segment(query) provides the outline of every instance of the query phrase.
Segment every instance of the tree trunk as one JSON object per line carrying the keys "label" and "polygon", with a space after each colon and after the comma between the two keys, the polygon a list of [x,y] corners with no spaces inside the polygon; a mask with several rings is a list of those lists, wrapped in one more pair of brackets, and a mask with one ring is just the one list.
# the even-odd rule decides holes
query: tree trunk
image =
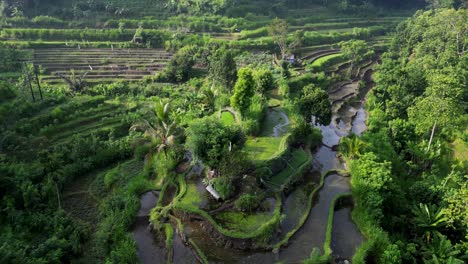
{"label": "tree trunk", "polygon": [[427,149],[426,150],[427,153],[430,149],[431,145],[431,144],[433,140],[434,135],[437,122],[437,119],[434,123],[434,125],[433,125],[430,138]]}
{"label": "tree trunk", "polygon": [[34,69],[36,81],[39,91],[41,100],[43,100],[43,96],[42,91],[39,80],[38,75],[38,70],[36,65],[34,65]]}
{"label": "tree trunk", "polygon": [[27,81],[29,86],[33,101],[35,102],[36,101],[35,97],[31,83],[30,76],[28,72],[27,74]]}
{"label": "tree trunk", "polygon": [[59,209],[61,209],[61,203],[59,189],[57,184],[54,180],[54,186],[55,184],[56,191],[58,202]]}

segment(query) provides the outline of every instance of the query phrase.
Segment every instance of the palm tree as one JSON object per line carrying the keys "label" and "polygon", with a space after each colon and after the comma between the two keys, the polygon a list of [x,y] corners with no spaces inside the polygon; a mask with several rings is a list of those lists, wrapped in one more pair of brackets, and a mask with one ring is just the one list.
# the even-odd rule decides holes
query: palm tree
{"label": "palm tree", "polygon": [[163,152],[167,160],[168,150],[173,147],[174,147],[176,138],[178,133],[176,118],[173,120],[171,120],[170,115],[170,104],[160,101],[155,104],[154,109],[148,111],[148,114],[151,115],[153,122],[143,119],[131,127],[130,130],[135,131],[141,131],[145,133],[143,135],[146,142],[150,142],[154,146],[147,155],[146,160],[150,160],[150,159],[155,153],[159,153]]}
{"label": "palm tree", "polygon": [[413,208],[412,212],[414,216],[413,218],[413,222],[417,229],[421,230],[425,234],[426,242],[429,242],[431,238],[431,233],[435,231],[442,226],[446,224],[448,219],[446,218],[442,209],[434,205],[430,204],[428,205],[420,203],[418,207]]}
{"label": "palm tree", "polygon": [[73,95],[77,93],[80,93],[86,86],[85,78],[86,78],[89,72],[87,71],[80,74],[77,74],[74,69],[72,69],[69,76],[68,77],[63,75],[62,73],[58,72],[54,73],[59,77],[62,78],[68,85],[72,94]]}
{"label": "palm tree", "polygon": [[218,92],[213,86],[209,89],[204,89],[202,92],[203,97],[203,101],[202,101],[205,106],[206,109],[211,112],[214,111],[215,107],[215,101],[218,94]]}
{"label": "palm tree", "polygon": [[356,136],[351,136],[353,137],[346,137],[342,138],[339,147],[341,153],[348,158],[352,159],[361,155],[361,150],[365,147],[365,143]]}

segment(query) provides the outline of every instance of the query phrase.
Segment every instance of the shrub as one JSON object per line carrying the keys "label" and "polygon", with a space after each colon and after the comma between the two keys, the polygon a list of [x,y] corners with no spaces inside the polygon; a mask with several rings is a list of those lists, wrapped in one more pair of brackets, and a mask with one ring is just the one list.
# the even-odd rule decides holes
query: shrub
{"label": "shrub", "polygon": [[283,96],[287,98],[289,97],[290,92],[290,88],[287,80],[283,79],[282,78],[279,82],[279,93]]}
{"label": "shrub", "polygon": [[62,26],[66,23],[64,21],[58,18],[53,17],[49,16],[38,16],[31,19],[31,23],[32,22],[35,24],[43,26]]}
{"label": "shrub", "polygon": [[260,123],[255,120],[251,119],[247,119],[247,120],[242,121],[242,126],[243,132],[247,135],[258,135],[259,131],[260,133],[261,126],[260,128]]}
{"label": "shrub", "polygon": [[104,177],[104,183],[107,188],[109,188],[117,181],[119,176],[120,176],[119,169],[117,168],[118,169],[114,169],[107,172]]}
{"label": "shrub", "polygon": [[247,113],[245,117],[249,119],[251,119],[257,122],[261,123],[261,122],[265,116],[267,108],[267,104],[266,100],[262,97],[258,95],[254,95],[251,99],[251,102]]}
{"label": "shrub", "polygon": [[233,193],[234,191],[234,187],[229,179],[225,177],[217,177],[219,178],[214,178],[212,181],[213,187],[218,193],[220,195],[221,199],[225,200],[229,198]]}
{"label": "shrub", "polygon": [[253,72],[253,76],[255,83],[255,91],[263,95],[265,92],[274,88],[274,81],[272,72],[268,69],[262,68],[263,69],[258,69]]}
{"label": "shrub", "polygon": [[6,82],[0,81],[0,103],[10,100],[16,97],[16,95],[15,93],[9,86]]}
{"label": "shrub", "polygon": [[243,145],[245,141],[245,137],[241,130],[236,126],[226,126],[221,123],[221,121],[215,118],[205,118],[194,121],[188,128],[186,132],[187,136],[187,141],[186,145],[195,157],[202,160],[207,165],[213,168],[217,168],[224,157],[228,155],[232,151],[240,149]]}
{"label": "shrub", "polygon": [[186,81],[190,77],[190,73],[192,68],[195,64],[195,58],[196,48],[193,46],[187,46],[180,49],[170,61],[168,65],[163,72],[156,76],[157,81],[182,82]]}
{"label": "shrub", "polygon": [[115,83],[105,84],[99,84],[87,90],[89,91],[86,91],[92,95],[117,96],[121,95],[128,94],[130,90],[128,83],[124,82],[113,82]]}
{"label": "shrub", "polygon": [[244,212],[251,212],[258,208],[260,204],[260,199],[258,196],[250,194],[243,194],[236,200],[234,205],[236,209],[237,209]]}

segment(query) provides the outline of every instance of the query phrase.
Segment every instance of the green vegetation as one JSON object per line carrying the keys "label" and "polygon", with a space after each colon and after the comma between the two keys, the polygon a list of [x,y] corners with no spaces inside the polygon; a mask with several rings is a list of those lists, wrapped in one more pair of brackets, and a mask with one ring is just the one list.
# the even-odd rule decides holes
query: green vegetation
{"label": "green vegetation", "polygon": [[270,160],[282,151],[280,147],[283,140],[283,138],[267,137],[260,137],[258,138],[252,138],[247,140],[244,149],[243,149],[254,163],[258,163]]}
{"label": "green vegetation", "polygon": [[[332,132],[342,135],[362,115],[351,116],[363,101],[368,114],[367,131],[360,137],[352,135],[342,138],[338,148],[351,178],[352,197],[356,204],[352,217],[366,239],[353,256],[353,263],[461,263],[466,260],[467,237],[466,124],[466,5],[464,1],[342,0],[314,1],[218,0],[214,1],[110,0],[0,0],[0,263],[137,263],[142,250],[141,231],[154,235],[154,245],[164,246],[169,263],[179,251],[179,236],[200,262],[209,263],[213,254],[226,251],[220,247],[204,253],[211,239],[227,248],[248,247],[264,250],[259,259],[272,257],[271,250],[297,246],[294,236],[306,223],[318,190],[323,187],[326,174],[305,173],[311,169],[320,170],[329,163],[335,167],[335,146],[322,146],[322,131],[327,142]],[[336,196],[329,211],[323,254],[313,248],[304,263],[326,263],[334,257],[330,247],[335,203],[345,195]],[[282,198],[295,191],[303,192],[284,206]],[[245,262],[253,253],[246,250],[232,261]],[[293,210],[284,210],[295,199],[304,200]],[[156,199],[154,208],[147,208],[145,199]],[[343,84],[352,82],[355,91],[345,91]],[[321,130],[312,127],[311,122],[330,126]],[[198,225],[213,232],[200,233]],[[431,9],[414,13],[416,7]]]}
{"label": "green vegetation", "polygon": [[[466,55],[460,53],[459,40],[456,36],[466,29],[466,10],[443,9],[432,12],[419,12],[411,19],[400,25],[389,51],[383,55],[383,63],[377,68],[376,84],[368,104],[370,112],[369,131],[361,140],[354,138],[343,141],[342,152],[349,158],[353,196],[358,206],[353,213],[353,218],[367,239],[353,258],[353,263],[365,263],[370,260],[383,263],[433,263],[442,262],[462,263],[467,253],[457,249],[466,247],[466,222],[462,215],[466,215],[466,209],[453,211],[461,201],[466,189],[466,163],[451,143],[464,141],[462,135],[466,128],[466,115],[461,107],[466,100],[461,89],[465,84],[461,77],[467,71],[462,65]],[[395,212],[399,215],[396,219]]]}
{"label": "green vegetation", "polygon": [[246,233],[253,232],[263,225],[262,224],[266,222],[271,218],[271,214],[267,213],[262,213],[248,214],[240,212],[227,212],[216,215],[216,221],[222,222],[224,228],[232,230],[238,230]]}
{"label": "green vegetation", "polygon": [[291,152],[291,159],[285,161],[287,165],[282,171],[268,179],[268,182],[274,185],[280,187],[284,186],[303,173],[307,170],[312,158],[310,153],[308,153],[302,149],[297,149]]}
{"label": "green vegetation", "polygon": [[341,54],[331,54],[320,58],[316,60],[311,64],[307,66],[310,69],[315,72],[319,72],[324,70],[338,63],[343,62],[344,58],[345,57]]}
{"label": "green vegetation", "polygon": [[232,125],[236,123],[236,121],[234,115],[230,112],[226,111],[221,113],[221,120],[224,125]]}

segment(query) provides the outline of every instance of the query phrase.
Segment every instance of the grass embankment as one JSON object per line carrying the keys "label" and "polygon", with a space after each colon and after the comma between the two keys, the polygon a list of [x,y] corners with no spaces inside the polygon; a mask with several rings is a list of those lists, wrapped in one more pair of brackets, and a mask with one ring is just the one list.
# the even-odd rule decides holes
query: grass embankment
{"label": "grass embankment", "polygon": [[280,188],[284,187],[288,184],[293,181],[301,175],[308,169],[311,164],[312,160],[312,153],[301,148],[300,149],[296,149],[291,152],[291,157],[289,160],[285,160],[287,166],[282,171],[268,179],[268,183],[272,184],[272,185]]}
{"label": "grass embankment", "polygon": [[219,224],[210,214],[196,206],[200,198],[195,189],[189,184],[182,195],[181,193],[173,200],[177,201],[173,204],[174,209],[178,209],[190,213],[197,214],[205,219],[221,234],[227,237],[241,239],[253,239],[259,243],[266,243],[271,234],[271,231],[278,225],[281,218],[281,206],[282,202],[280,194],[276,196],[277,202],[273,214],[266,218],[250,218],[248,222],[251,227],[255,221],[257,228],[254,230],[245,231],[247,230],[228,229]]}
{"label": "grass embankment", "polygon": [[331,244],[332,240],[333,222],[334,218],[335,208],[337,204],[340,200],[348,197],[352,197],[352,193],[343,193],[345,194],[340,194],[335,197],[332,202],[329,209],[329,213],[327,223],[326,236],[325,241],[323,247],[324,253],[324,257],[328,258],[326,259],[331,259],[332,253]]}
{"label": "grass embankment", "polygon": [[186,184],[186,188],[185,192],[182,196],[179,201],[179,203],[185,206],[188,206],[199,207],[202,201],[201,195],[199,191],[198,190],[196,185],[192,183],[188,184]]}
{"label": "grass embankment", "polygon": [[335,64],[343,62],[346,58],[342,55],[344,54],[336,53],[338,54],[332,54],[321,57],[316,60],[311,64],[307,67],[313,71],[316,72],[322,71],[327,69]]}
{"label": "grass embankment", "polygon": [[208,259],[204,253],[198,246],[195,241],[190,238],[189,237],[189,242],[195,250],[199,258],[199,262],[200,260],[203,264],[207,264],[209,263]]}
{"label": "grass embankment", "polygon": [[271,213],[259,213],[259,212],[252,214],[243,213],[243,212],[230,211],[228,212],[221,212],[215,216],[215,220],[219,222],[225,229],[232,230],[237,230],[241,232],[247,233],[252,232],[261,227],[263,223],[267,222],[270,218],[272,216]]}
{"label": "grass embankment", "polygon": [[221,120],[223,124],[228,125],[232,125],[236,123],[236,120],[233,114],[228,111],[225,111],[221,113]]}
{"label": "grass embankment", "polygon": [[69,76],[72,69],[79,75],[86,73],[86,81],[92,83],[122,80],[131,81],[140,80],[147,76],[150,76],[163,69],[172,56],[171,54],[164,50],[158,49],[94,49],[81,49],[63,48],[52,51],[49,49],[36,49],[31,57],[35,64],[39,65],[44,69],[44,73],[40,76],[41,81],[50,84],[64,83],[61,77],[56,75],[59,73],[65,76]]}
{"label": "grass embankment", "polygon": [[[132,159],[96,172],[90,173],[88,177],[80,178],[75,180],[76,184],[86,191],[80,195],[88,195],[92,197],[95,202],[93,209],[102,208],[101,213],[98,218],[88,219],[83,219],[80,215],[90,208],[84,207],[80,199],[73,199],[74,194],[70,196],[65,193],[63,202],[66,204],[65,210],[82,220],[88,220],[88,223],[95,227],[88,242],[84,246],[85,253],[79,262],[90,263],[101,262],[103,257],[107,254],[106,250],[112,251],[128,245],[134,242],[127,230],[133,221],[139,207],[139,195],[154,188],[153,183],[147,179],[142,160]],[[136,247],[131,249],[136,259]],[[116,203],[125,205],[122,209],[119,205],[116,209]],[[107,249],[103,249],[110,245],[111,243],[113,248]],[[101,243],[106,240],[106,245]],[[68,197],[73,198],[70,202]]]}
{"label": "grass embankment", "polygon": [[308,209],[304,210],[304,214],[302,215],[300,220],[296,227],[285,235],[283,239],[274,245],[273,248],[279,248],[288,244],[290,238],[303,226],[307,219],[312,208],[314,198],[317,192],[322,188],[323,188],[325,177],[334,173],[336,173],[337,172],[333,170],[325,173],[321,176],[320,181],[318,185],[310,194],[307,201],[307,208]]}
{"label": "grass embankment", "polygon": [[283,152],[285,148],[283,144],[285,137],[277,137],[279,138],[271,137],[260,137],[256,138],[249,138],[246,142],[245,146],[243,150],[247,155],[255,164],[259,164],[263,162],[267,161],[279,155]]}

